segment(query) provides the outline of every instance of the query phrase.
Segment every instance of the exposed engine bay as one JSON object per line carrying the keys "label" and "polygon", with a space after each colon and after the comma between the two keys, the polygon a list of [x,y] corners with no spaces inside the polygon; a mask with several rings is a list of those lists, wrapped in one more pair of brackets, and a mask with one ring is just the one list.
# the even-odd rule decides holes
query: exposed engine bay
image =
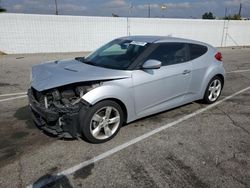
{"label": "exposed engine bay", "polygon": [[63,110],[63,108],[74,108],[74,106],[78,104],[81,100],[83,95],[87,93],[93,89],[100,86],[103,83],[99,82],[86,83],[88,84],[78,85],[73,84],[65,86],[41,92],[39,92],[33,89],[33,93],[36,100],[43,106],[47,109],[58,111],[60,111],[59,109]]}
{"label": "exposed engine bay", "polygon": [[87,102],[82,99],[82,96],[91,90],[99,86],[103,83],[99,81],[100,82],[89,82],[81,84],[74,84],[63,86],[56,88],[40,92],[32,88],[28,92],[31,109],[33,113],[33,119],[39,128],[54,135],[65,138],[78,138],[79,128],[79,112],[81,109],[82,113],[87,110],[89,106]]}

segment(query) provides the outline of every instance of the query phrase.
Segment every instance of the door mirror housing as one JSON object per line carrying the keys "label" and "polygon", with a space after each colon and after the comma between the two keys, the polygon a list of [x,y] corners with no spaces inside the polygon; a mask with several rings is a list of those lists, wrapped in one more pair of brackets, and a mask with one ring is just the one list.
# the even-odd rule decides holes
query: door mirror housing
{"label": "door mirror housing", "polygon": [[152,59],[147,60],[143,65],[142,68],[145,69],[159,69],[160,68],[162,64],[161,61]]}

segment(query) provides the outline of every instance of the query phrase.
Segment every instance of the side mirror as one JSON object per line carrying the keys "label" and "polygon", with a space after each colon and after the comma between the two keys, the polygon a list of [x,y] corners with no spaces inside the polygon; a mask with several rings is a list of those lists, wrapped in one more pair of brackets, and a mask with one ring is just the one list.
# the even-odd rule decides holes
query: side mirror
{"label": "side mirror", "polygon": [[159,69],[161,67],[162,63],[160,61],[152,59],[147,60],[143,65],[142,68],[145,69]]}

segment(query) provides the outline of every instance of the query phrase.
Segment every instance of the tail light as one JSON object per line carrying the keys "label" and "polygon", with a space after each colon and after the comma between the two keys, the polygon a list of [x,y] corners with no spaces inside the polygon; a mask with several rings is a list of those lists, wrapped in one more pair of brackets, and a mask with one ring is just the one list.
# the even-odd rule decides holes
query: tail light
{"label": "tail light", "polygon": [[215,55],[215,57],[218,61],[222,61],[222,56],[221,52],[217,52]]}

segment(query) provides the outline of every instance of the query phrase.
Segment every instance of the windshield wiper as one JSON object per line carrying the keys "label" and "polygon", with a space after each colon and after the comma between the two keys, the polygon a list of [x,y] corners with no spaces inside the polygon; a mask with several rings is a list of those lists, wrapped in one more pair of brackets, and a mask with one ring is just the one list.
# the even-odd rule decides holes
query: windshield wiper
{"label": "windshield wiper", "polygon": [[95,63],[91,61],[84,60],[83,62],[87,64],[94,65],[95,65]]}
{"label": "windshield wiper", "polygon": [[96,65],[93,61],[89,61],[84,58],[86,57],[75,57],[75,61],[76,60],[86,64],[92,65]]}
{"label": "windshield wiper", "polygon": [[82,62],[84,62],[85,58],[86,57],[75,57],[75,60]]}
{"label": "windshield wiper", "polygon": [[85,59],[83,62],[83,63],[95,66],[97,66],[95,62],[91,61]]}

